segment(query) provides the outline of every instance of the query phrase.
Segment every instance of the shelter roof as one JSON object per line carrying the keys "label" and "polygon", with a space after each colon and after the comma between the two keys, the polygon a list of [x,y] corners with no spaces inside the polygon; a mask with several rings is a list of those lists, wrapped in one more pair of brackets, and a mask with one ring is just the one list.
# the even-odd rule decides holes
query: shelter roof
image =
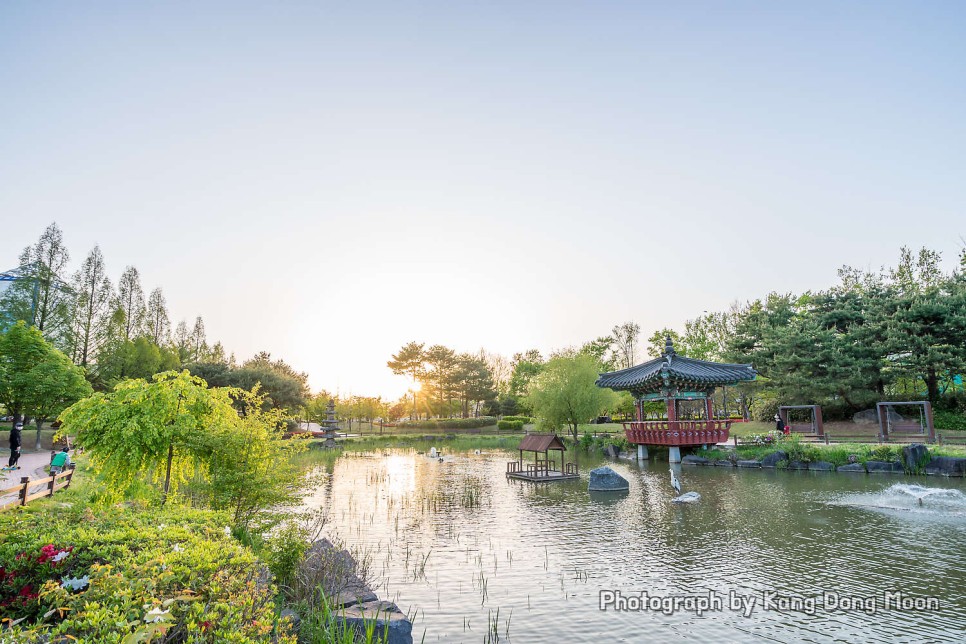
{"label": "shelter roof", "polygon": [[541,434],[533,433],[524,437],[518,449],[522,451],[543,452],[551,449],[565,451],[566,448],[559,437],[555,434]]}
{"label": "shelter roof", "polygon": [[620,390],[631,390],[643,392],[654,391],[669,386],[699,389],[707,389],[756,379],[757,373],[750,364],[718,363],[677,356],[673,348],[673,343],[668,338],[665,352],[660,357],[627,369],[601,374],[597,381],[597,386]]}

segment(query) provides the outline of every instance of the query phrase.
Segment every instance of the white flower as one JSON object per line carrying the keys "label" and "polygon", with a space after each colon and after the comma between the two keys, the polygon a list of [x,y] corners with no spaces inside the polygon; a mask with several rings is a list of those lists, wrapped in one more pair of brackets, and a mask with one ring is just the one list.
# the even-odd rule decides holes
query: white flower
{"label": "white flower", "polygon": [[86,575],[81,578],[63,578],[61,586],[66,589],[79,590],[86,588],[89,584],[89,576]]}
{"label": "white flower", "polygon": [[184,547],[183,547],[179,544],[175,544],[172,549],[175,552],[182,552],[184,551]]}
{"label": "white flower", "polygon": [[225,526],[224,528],[224,532],[226,536],[231,536],[231,530],[229,526]]}
{"label": "white flower", "polygon": [[157,622],[161,622],[165,620],[169,614],[171,610],[161,610],[158,608],[154,608],[148,612],[144,618],[145,623]]}
{"label": "white flower", "polygon": [[51,560],[55,562],[59,562],[66,558],[70,553],[66,550],[58,553],[52,557],[51,556]]}

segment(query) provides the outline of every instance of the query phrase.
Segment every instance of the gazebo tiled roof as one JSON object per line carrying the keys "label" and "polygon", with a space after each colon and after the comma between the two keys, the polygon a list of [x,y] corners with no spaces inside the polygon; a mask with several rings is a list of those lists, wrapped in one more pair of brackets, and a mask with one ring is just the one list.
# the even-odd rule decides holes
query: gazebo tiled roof
{"label": "gazebo tiled roof", "polygon": [[674,351],[672,342],[668,339],[665,353],[660,357],[624,370],[601,374],[596,382],[597,386],[620,390],[627,390],[637,394],[655,392],[670,388],[693,390],[699,391],[756,379],[757,373],[750,364],[741,364],[718,363],[677,356]]}

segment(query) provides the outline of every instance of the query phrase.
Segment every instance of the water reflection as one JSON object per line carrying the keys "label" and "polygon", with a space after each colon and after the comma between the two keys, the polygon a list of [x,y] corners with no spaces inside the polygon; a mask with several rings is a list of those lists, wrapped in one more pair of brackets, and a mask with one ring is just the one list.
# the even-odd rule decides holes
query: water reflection
{"label": "water reflection", "polygon": [[[678,473],[683,490],[702,494],[697,505],[673,504],[667,464],[609,463],[630,482],[627,494],[589,495],[586,479],[542,485],[504,479],[506,453],[448,454],[443,463],[404,449],[388,454],[348,455],[336,462],[327,490],[311,498],[311,503],[330,503],[333,530],[346,542],[371,551],[382,593],[417,613],[416,640],[455,642],[494,641],[494,614],[498,608],[500,641],[654,641],[682,637],[698,641],[743,641],[762,638],[790,642],[844,639],[870,641],[949,641],[966,629],[966,517],[955,499],[964,497],[962,480],[919,479],[920,491],[892,489],[897,479],[871,476],[686,467]],[[601,589],[656,596],[710,592],[727,599],[730,592],[759,598],[750,618],[727,606],[698,616],[692,611],[667,615],[653,611],[619,613],[597,609]],[[854,611],[769,609],[761,604],[763,593],[814,598],[833,591],[844,597],[877,597],[890,590],[941,598],[940,611],[878,610],[873,617]],[[914,508],[881,510],[873,502],[907,498]],[[581,458],[584,472],[601,464]],[[924,513],[915,499],[924,496]]]}

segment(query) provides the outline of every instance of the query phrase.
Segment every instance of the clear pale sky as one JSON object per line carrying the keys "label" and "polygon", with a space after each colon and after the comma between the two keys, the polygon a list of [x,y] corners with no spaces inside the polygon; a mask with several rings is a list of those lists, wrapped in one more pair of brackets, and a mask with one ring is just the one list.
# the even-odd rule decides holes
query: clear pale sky
{"label": "clear pale sky", "polygon": [[384,364],[408,340],[503,353],[578,345],[629,319],[640,323],[644,334],[770,292],[826,288],[842,264],[873,268],[894,263],[901,245],[939,249],[951,267],[966,232],[966,4],[959,2],[387,2],[3,2],[0,9],[0,270],[16,266],[17,254],[55,220],[62,227],[75,268],[95,243],[101,244],[115,281],[127,264],[137,265],[147,291],[161,285],[175,320],[203,315],[210,336],[244,359],[262,348],[308,372],[314,389],[397,397],[407,387]]}

